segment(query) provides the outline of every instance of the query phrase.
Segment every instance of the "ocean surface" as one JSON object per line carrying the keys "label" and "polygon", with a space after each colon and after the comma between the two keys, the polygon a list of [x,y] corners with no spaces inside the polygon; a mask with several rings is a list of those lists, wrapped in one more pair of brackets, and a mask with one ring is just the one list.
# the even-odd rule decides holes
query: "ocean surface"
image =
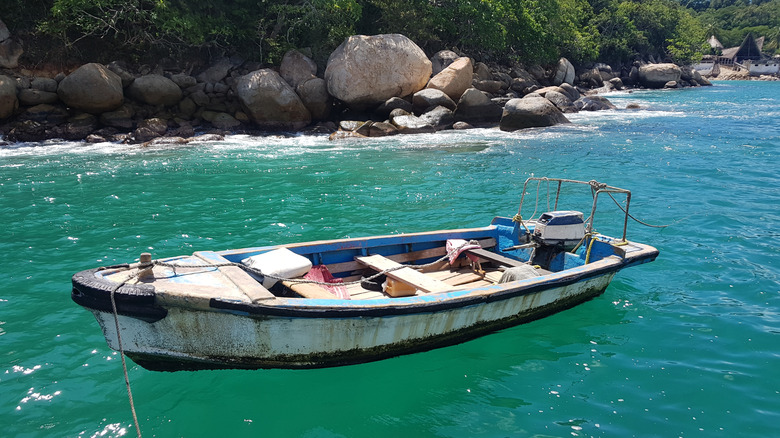
{"label": "ocean surface", "polygon": [[[131,261],[147,250],[157,257],[276,243],[487,225],[495,215],[514,215],[524,180],[531,175],[603,181],[633,191],[631,212],[645,222],[670,226],[652,229],[631,221],[628,238],[656,246],[661,254],[655,262],[620,272],[604,295],[564,312],[452,347],[355,366],[313,370],[207,371],[167,373],[146,371],[129,360],[129,375],[143,437],[257,436],[268,437],[671,437],[769,437],[780,433],[780,82],[717,82],[709,88],[608,94],[618,110],[569,115],[572,124],[510,133],[486,129],[330,143],[326,137],[231,137],[219,142],[148,148],[132,145],[49,142],[0,146],[0,435],[7,437],[105,437],[136,436],[118,353],[109,349],[92,314],[70,301],[70,277],[79,270]],[[625,110],[629,102],[641,105],[639,110]],[[608,235],[620,228],[596,228]]]}

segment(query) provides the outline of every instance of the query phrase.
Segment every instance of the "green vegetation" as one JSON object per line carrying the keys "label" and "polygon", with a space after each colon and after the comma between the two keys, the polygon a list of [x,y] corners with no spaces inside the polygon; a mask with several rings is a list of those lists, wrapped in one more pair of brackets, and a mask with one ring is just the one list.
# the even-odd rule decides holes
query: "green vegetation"
{"label": "green vegetation", "polygon": [[780,0],[378,0],[3,0],[0,4],[0,16],[12,32],[24,38],[30,56],[102,62],[123,58],[137,62],[152,62],[163,57],[183,59],[237,54],[267,63],[278,63],[287,49],[309,47],[320,62],[346,37],[355,34],[403,33],[431,53],[444,48],[456,48],[483,60],[538,62],[551,62],[564,55],[575,62],[599,61],[622,63],[650,55],[659,60],[670,59],[680,63],[695,60],[710,49],[702,43],[714,33],[726,47],[738,45],[747,33],[766,37],[765,51],[777,52],[780,44]]}

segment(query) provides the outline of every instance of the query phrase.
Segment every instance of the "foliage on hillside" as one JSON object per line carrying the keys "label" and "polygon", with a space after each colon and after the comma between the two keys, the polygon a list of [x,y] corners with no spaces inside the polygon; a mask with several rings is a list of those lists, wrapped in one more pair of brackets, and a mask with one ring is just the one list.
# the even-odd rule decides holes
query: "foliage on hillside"
{"label": "foliage on hillside", "polygon": [[38,57],[44,48],[47,56],[105,62],[122,57],[132,61],[145,62],[166,57],[183,59],[237,54],[267,63],[277,63],[288,48],[310,47],[318,60],[323,60],[345,37],[355,34],[402,33],[421,45],[429,54],[444,48],[455,48],[483,60],[538,62],[550,62],[563,55],[576,62],[601,61],[621,63],[648,56],[682,62],[697,59],[705,50],[703,43],[711,32],[727,45],[737,45],[748,31],[767,37],[766,49],[776,50],[780,36],[780,0],[753,0],[749,6],[742,0],[346,0],[211,0],[207,2],[191,0],[3,0],[0,4],[0,17],[14,33],[24,38]]}

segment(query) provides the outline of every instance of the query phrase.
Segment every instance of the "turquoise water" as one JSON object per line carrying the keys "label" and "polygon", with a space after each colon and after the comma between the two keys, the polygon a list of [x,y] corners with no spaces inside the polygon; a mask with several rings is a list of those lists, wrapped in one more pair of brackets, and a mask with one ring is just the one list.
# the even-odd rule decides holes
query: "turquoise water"
{"label": "turquoise water", "polygon": [[[356,366],[316,370],[211,371],[164,373],[146,371],[129,361],[129,374],[143,436],[398,437],[633,436],[777,436],[780,432],[780,177],[780,83],[720,82],[709,88],[615,94],[608,96],[620,109],[635,101],[644,109],[572,114],[572,125],[511,133],[483,130],[332,143],[321,137],[229,138],[222,142],[146,149],[136,146],[53,142],[0,148],[0,247],[4,260],[0,274],[0,431],[8,437],[135,435],[118,354],[108,348],[93,316],[70,301],[70,276],[78,270],[132,260],[146,250],[156,257],[274,243],[486,225],[494,215],[514,215],[524,179],[531,175],[598,180],[633,190],[632,213],[647,222],[672,225],[662,230],[631,223],[628,238],[657,246],[662,253],[656,262],[621,272],[604,295],[571,310],[453,347]],[[608,235],[618,229],[598,228]]]}

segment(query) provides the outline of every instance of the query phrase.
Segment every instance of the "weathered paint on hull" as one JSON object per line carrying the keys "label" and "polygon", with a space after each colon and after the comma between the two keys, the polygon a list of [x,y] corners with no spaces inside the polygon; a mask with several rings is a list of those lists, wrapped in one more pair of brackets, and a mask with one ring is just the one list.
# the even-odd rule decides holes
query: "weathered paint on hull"
{"label": "weathered paint on hull", "polygon": [[[300,318],[289,316],[249,315],[241,312],[211,311],[171,308],[164,319],[151,323],[120,315],[119,321],[124,349],[127,355],[146,368],[154,370],[185,370],[227,368],[315,368],[361,363],[455,344],[478,337],[492,331],[537,319],[584,302],[602,293],[616,274],[612,271],[571,284],[546,289],[502,300],[487,302],[435,312],[402,314],[392,316]],[[113,314],[93,310],[111,348],[119,350]]]}

